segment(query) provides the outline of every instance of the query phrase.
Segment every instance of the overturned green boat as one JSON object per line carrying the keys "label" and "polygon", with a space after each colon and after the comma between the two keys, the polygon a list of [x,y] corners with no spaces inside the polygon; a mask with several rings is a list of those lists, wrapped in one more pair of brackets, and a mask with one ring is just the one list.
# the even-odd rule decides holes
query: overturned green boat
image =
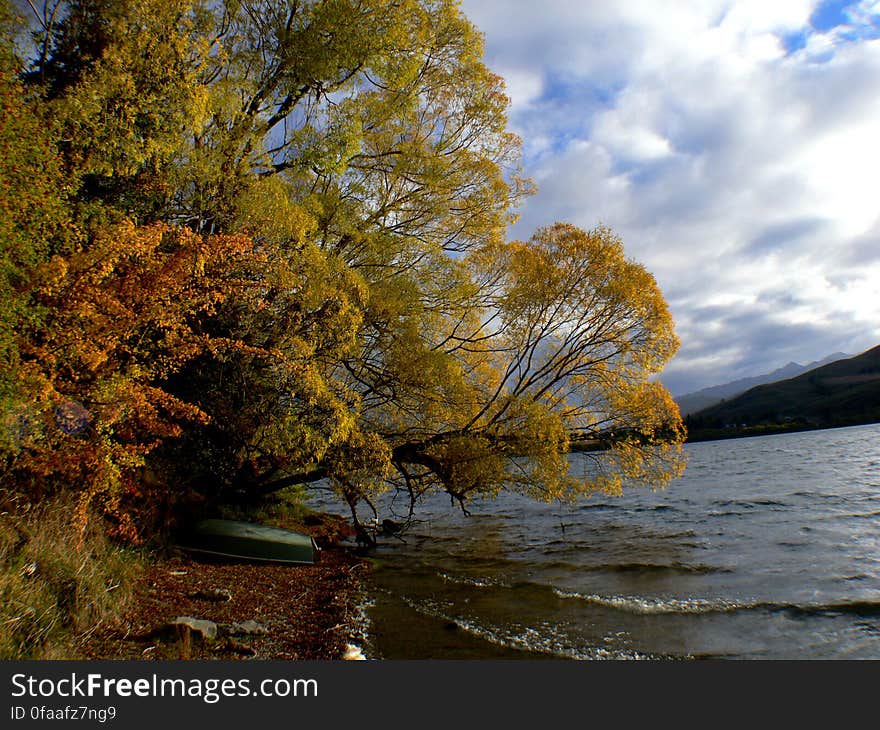
{"label": "overturned green boat", "polygon": [[181,539],[181,547],[190,552],[253,561],[262,561],[293,564],[313,564],[317,559],[319,550],[312,537],[289,530],[238,521],[221,519],[207,519],[198,523]]}

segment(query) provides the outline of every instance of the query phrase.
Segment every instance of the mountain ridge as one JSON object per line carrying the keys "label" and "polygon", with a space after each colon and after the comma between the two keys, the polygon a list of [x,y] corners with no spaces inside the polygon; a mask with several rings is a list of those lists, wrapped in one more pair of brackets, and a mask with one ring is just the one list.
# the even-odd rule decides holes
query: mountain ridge
{"label": "mountain ridge", "polygon": [[682,416],[692,414],[728,399],[733,398],[756,386],[775,382],[792,378],[814,369],[839,360],[851,358],[849,354],[837,352],[806,365],[791,361],[771,372],[759,375],[744,377],[727,383],[711,386],[692,392],[672,397],[679,406]]}
{"label": "mountain ridge", "polygon": [[792,431],[880,422],[880,344],[854,357],[834,361],[789,379],[756,386],[733,398],[688,415],[686,419],[690,441],[786,431]]}

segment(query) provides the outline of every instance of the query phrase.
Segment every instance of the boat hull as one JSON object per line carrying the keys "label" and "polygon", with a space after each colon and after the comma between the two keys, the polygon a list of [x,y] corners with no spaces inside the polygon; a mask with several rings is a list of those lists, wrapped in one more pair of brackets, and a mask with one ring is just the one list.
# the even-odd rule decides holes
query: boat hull
{"label": "boat hull", "polygon": [[260,561],[303,565],[312,564],[317,560],[319,550],[310,536],[288,530],[232,520],[210,519],[198,523],[185,537],[181,542],[181,547],[190,552],[249,561]]}

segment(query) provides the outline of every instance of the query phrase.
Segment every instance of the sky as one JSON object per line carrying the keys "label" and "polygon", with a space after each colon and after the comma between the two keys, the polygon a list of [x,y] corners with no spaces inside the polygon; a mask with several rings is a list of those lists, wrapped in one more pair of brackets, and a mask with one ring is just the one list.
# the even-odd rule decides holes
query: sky
{"label": "sky", "polygon": [[463,11],[485,33],[487,65],[505,78],[511,102],[510,128],[524,138],[524,169],[540,190],[522,206],[511,237],[525,240],[539,227],[563,220],[589,229],[602,222],[621,235],[627,254],[653,272],[671,309],[682,345],[660,378],[674,395],[772,370],[790,361],[809,363],[834,352],[859,353],[880,343],[880,0],[674,0],[462,0]]}

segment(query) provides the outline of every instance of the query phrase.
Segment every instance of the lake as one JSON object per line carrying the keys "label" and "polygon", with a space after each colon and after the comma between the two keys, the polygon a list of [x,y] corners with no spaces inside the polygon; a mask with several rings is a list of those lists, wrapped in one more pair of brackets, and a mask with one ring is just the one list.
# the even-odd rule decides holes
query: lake
{"label": "lake", "polygon": [[[854,659],[880,658],[880,424],[848,428],[686,445],[689,462],[684,475],[661,492],[632,488],[622,498],[594,497],[574,506],[544,505],[513,495],[475,504],[469,518],[439,495],[422,505],[421,521],[406,536],[406,543],[386,539],[376,552],[367,613],[366,653],[371,657],[395,659],[512,658],[637,659],[641,658]],[[583,470],[582,455],[572,454],[572,469]]]}

